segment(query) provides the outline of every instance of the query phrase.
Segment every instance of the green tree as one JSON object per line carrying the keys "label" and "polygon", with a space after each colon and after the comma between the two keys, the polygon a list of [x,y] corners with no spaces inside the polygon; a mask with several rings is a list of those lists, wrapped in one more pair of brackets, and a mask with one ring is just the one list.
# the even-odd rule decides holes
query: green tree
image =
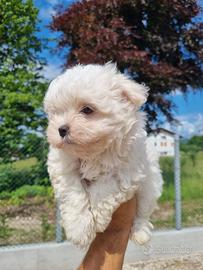
{"label": "green tree", "polygon": [[44,116],[40,109],[43,96],[46,88],[46,83],[41,79],[40,71],[42,68],[42,61],[40,61],[38,55],[42,48],[41,41],[36,37],[37,27],[37,22],[38,10],[34,6],[32,0],[1,0],[0,3],[0,140],[1,158],[7,161],[11,159],[24,157],[25,153],[22,142],[27,134],[34,131],[41,131],[44,124]]}
{"label": "green tree", "polygon": [[196,161],[197,153],[201,151],[203,151],[203,136],[194,136],[192,137],[186,141],[181,143],[180,148],[181,146],[181,151],[185,152],[191,159],[194,167],[196,165]]}
{"label": "green tree", "polygon": [[198,151],[203,151],[203,136],[193,136],[193,137],[189,139],[188,144],[190,145],[194,145],[198,147]]}

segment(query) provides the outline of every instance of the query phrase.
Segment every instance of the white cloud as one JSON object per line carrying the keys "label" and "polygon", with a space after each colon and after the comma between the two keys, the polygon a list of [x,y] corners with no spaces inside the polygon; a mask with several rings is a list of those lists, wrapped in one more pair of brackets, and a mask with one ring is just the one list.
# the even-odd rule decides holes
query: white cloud
{"label": "white cloud", "polygon": [[182,96],[183,95],[183,91],[182,93],[179,89],[174,90],[171,94],[173,96]]}
{"label": "white cloud", "polygon": [[56,77],[62,72],[62,68],[58,65],[53,64],[50,64],[46,65],[42,71],[43,76],[47,79],[50,80],[54,79]]}
{"label": "white cloud", "polygon": [[187,135],[190,136],[198,134],[203,134],[203,114],[201,113],[198,113],[194,114],[185,115],[178,117],[182,125],[179,128],[179,130],[183,132]]}
{"label": "white cloud", "polygon": [[46,6],[40,8],[39,11],[39,16],[41,19],[45,19],[46,20],[51,19],[52,16],[56,15],[56,8],[55,10],[56,5],[63,5],[67,6],[68,4],[68,6],[78,1],[79,0],[46,0]]}
{"label": "white cloud", "polygon": [[177,125],[172,125],[168,123],[165,123],[162,127],[176,132],[180,135],[187,138],[196,135],[203,135],[203,114],[201,113],[193,113],[195,114],[191,114],[181,115],[176,117],[179,122],[179,124]]}
{"label": "white cloud", "polygon": [[56,14],[56,13],[55,9],[52,7],[46,7],[48,8],[43,7],[45,8],[40,8],[39,17],[42,19],[52,19],[50,18]]}

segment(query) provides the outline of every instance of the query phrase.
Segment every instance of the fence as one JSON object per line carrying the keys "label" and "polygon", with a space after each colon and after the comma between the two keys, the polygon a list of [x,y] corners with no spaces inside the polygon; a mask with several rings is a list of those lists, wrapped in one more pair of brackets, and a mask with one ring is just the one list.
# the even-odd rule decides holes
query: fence
{"label": "fence", "polygon": [[[65,239],[63,230],[60,225],[60,214],[56,203],[54,199],[53,191],[50,185],[46,169],[46,164],[47,146],[42,137],[37,138],[36,136],[30,134],[30,143],[27,144],[27,148],[19,149],[21,154],[19,159],[17,153],[9,160],[5,158],[1,158],[0,173],[0,246],[53,241],[60,242]],[[160,161],[163,172],[164,180],[164,191],[159,203],[160,209],[153,214],[152,221],[156,228],[162,229],[175,228],[180,229],[183,227],[198,226],[202,224],[203,220],[203,206],[202,195],[203,169],[201,164],[199,164],[199,160],[203,161],[202,152],[197,153],[196,165],[193,159],[189,157],[188,153],[181,153],[181,160],[179,154],[179,139],[176,135],[175,146],[175,158],[169,157],[163,157]],[[180,172],[182,169],[182,187],[180,184]],[[191,170],[193,167],[197,168],[198,173]],[[180,192],[182,188],[182,197]],[[181,210],[181,203],[182,205],[182,213]]]}

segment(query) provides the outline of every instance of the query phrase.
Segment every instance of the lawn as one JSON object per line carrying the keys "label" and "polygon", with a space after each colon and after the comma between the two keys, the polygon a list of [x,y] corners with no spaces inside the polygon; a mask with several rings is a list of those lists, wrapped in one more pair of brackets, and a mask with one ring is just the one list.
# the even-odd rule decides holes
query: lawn
{"label": "lawn", "polygon": [[25,160],[21,160],[14,162],[13,161],[13,166],[14,168],[19,170],[28,168],[32,166],[36,165],[37,161],[38,160],[34,157],[32,158],[30,158]]}
{"label": "lawn", "polygon": [[[195,160],[190,157],[190,155],[186,155],[185,153],[181,153],[181,187],[182,209],[182,221],[183,227],[196,226],[202,226],[203,222],[203,152],[198,152],[196,155]],[[164,183],[163,192],[161,197],[159,201],[159,208],[153,215],[152,220],[156,228],[173,228],[175,223],[175,197],[173,166],[173,158],[162,158],[162,160],[160,161],[163,172]]]}

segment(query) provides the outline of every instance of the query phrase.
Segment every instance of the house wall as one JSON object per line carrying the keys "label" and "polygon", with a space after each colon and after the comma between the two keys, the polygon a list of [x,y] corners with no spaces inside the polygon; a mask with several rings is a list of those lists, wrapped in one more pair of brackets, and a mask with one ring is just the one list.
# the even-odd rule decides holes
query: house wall
{"label": "house wall", "polygon": [[155,134],[157,133],[150,134],[148,138],[148,142],[154,147],[157,149],[158,153],[162,156],[174,156],[174,146],[175,140],[174,135],[163,131],[160,131],[162,132]]}

